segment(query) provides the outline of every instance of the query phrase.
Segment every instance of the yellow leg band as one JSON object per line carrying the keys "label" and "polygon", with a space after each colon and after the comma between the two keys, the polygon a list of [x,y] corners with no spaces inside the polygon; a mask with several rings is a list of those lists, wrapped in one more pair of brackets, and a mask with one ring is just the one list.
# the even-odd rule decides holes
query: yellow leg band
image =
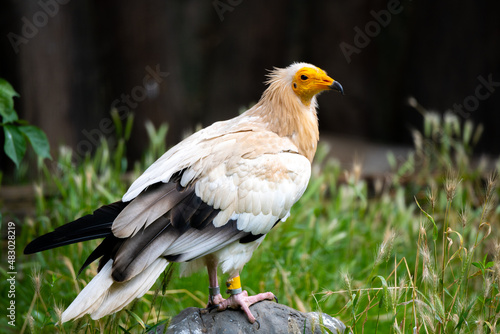
{"label": "yellow leg band", "polygon": [[227,280],[226,285],[229,290],[233,290],[240,289],[241,287],[240,275],[235,277],[231,278]]}

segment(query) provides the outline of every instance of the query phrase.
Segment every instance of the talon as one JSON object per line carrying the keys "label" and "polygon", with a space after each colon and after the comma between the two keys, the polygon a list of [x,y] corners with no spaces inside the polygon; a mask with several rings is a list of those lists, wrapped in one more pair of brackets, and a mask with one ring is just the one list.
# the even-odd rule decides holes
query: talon
{"label": "talon", "polygon": [[279,303],[278,299],[275,295],[274,298],[277,304],[278,303]]}
{"label": "talon", "polygon": [[212,310],[217,309],[220,307],[220,304],[213,304],[209,306],[207,306],[207,308],[205,309],[209,314]]}
{"label": "talon", "polygon": [[210,312],[214,309],[222,310],[225,309],[224,305],[225,299],[219,294],[214,295],[210,294],[209,296],[208,303],[206,309],[209,313]]}
{"label": "talon", "polygon": [[255,318],[255,322],[259,325],[258,326],[257,330],[259,330],[261,326],[259,321],[256,319]]}

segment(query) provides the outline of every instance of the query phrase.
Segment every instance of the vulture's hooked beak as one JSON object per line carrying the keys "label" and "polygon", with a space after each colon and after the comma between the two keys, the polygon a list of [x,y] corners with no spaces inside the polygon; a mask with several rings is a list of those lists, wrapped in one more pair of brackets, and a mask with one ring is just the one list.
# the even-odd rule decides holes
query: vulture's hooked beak
{"label": "vulture's hooked beak", "polygon": [[342,95],[345,95],[344,92],[342,85],[337,81],[335,81],[328,87],[331,89],[339,91]]}

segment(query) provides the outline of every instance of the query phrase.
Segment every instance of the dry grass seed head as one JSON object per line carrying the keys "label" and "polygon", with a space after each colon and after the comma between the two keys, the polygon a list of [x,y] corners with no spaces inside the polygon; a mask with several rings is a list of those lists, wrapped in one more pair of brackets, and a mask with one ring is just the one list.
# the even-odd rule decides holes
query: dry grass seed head
{"label": "dry grass seed head", "polygon": [[424,302],[420,300],[416,300],[418,301],[417,305],[417,309],[418,309],[417,313],[422,320],[426,325],[429,332],[434,333],[436,329],[435,327],[434,320],[435,319],[433,315],[429,306]]}
{"label": "dry grass seed head", "polygon": [[426,263],[428,264],[424,264],[422,274],[422,281],[430,286],[434,292],[436,290],[438,286],[439,278],[433,267],[432,263]]}
{"label": "dry grass seed head", "polygon": [[56,314],[58,321],[59,324],[61,324],[62,314],[64,312],[64,308],[63,306],[59,304],[55,304],[54,306],[54,310]]}
{"label": "dry grass seed head", "polygon": [[483,222],[487,221],[489,215],[492,210],[493,208],[494,210],[495,202],[490,199],[486,199],[483,205],[483,213],[482,218],[483,216]]}
{"label": "dry grass seed head", "polygon": [[431,262],[431,256],[430,251],[427,244],[425,243],[423,243],[420,247],[420,253],[422,256],[424,265],[426,266],[430,264]]}
{"label": "dry grass seed head", "polygon": [[408,290],[409,286],[408,281],[404,278],[400,278],[397,293],[397,297],[396,299],[397,301],[401,299],[405,292]]}
{"label": "dry grass seed head", "polygon": [[451,202],[455,196],[457,187],[462,180],[458,178],[458,172],[452,170],[448,170],[445,182],[445,189],[447,197],[447,200]]}
{"label": "dry grass seed head", "polygon": [[422,135],[419,131],[415,130],[412,130],[412,134],[414,146],[416,150],[417,154],[423,154],[423,139]]}
{"label": "dry grass seed head", "polygon": [[493,278],[497,285],[500,285],[500,242],[496,240],[494,243],[493,256],[493,269],[492,267],[493,273]]}
{"label": "dry grass seed head", "polygon": [[32,271],[31,279],[35,292],[35,294],[39,295],[41,290],[42,279],[40,270],[37,268],[33,268]]}
{"label": "dry grass seed head", "polygon": [[486,188],[484,201],[483,206],[483,219],[487,219],[485,218],[488,217],[489,212],[495,207],[496,203],[495,192],[497,181],[497,172],[495,171],[490,174],[486,182]]}
{"label": "dry grass seed head", "polygon": [[484,287],[483,296],[485,300],[487,299],[490,294],[492,286],[493,280],[492,274],[487,274],[484,280]]}
{"label": "dry grass seed head", "polygon": [[500,285],[500,262],[496,261],[493,266],[494,277],[493,277],[496,282],[497,285]]}
{"label": "dry grass seed head", "polygon": [[491,196],[493,196],[495,188],[496,188],[497,179],[498,175],[496,171],[494,171],[488,176],[486,188],[486,196],[487,198],[491,198]]}
{"label": "dry grass seed head", "polygon": [[436,198],[436,190],[435,185],[431,185],[431,186],[427,191],[427,197],[431,205],[433,212],[435,208]]}
{"label": "dry grass seed head", "polygon": [[359,159],[355,159],[354,163],[353,164],[353,172],[352,170],[355,180],[356,183],[360,180],[362,172],[362,165]]}
{"label": "dry grass seed head", "polygon": [[451,317],[451,319],[450,319],[455,326],[458,324],[459,320],[459,315],[455,313],[456,314],[452,314]]}
{"label": "dry grass seed head", "polygon": [[500,260],[500,241],[496,240],[495,239],[493,246],[493,257],[495,262],[498,262],[496,261]]}
{"label": "dry grass seed head", "polygon": [[392,253],[393,246],[396,235],[396,233],[391,229],[387,229],[384,235],[384,238],[381,244],[379,245],[375,261],[375,265],[377,265],[383,262],[387,262],[389,259]]}
{"label": "dry grass seed head", "polygon": [[32,333],[36,333],[34,323],[34,317],[32,315],[28,315],[28,323],[30,328],[30,332]]}
{"label": "dry grass seed head", "polygon": [[421,223],[419,230],[419,233],[425,240],[426,236],[426,227],[425,225]]}
{"label": "dry grass seed head", "polygon": [[431,277],[432,277],[431,284],[435,292],[437,290],[439,286],[439,281],[440,279],[438,274],[434,271],[433,270]]}
{"label": "dry grass seed head", "polygon": [[423,243],[420,247],[420,253],[422,256],[423,271],[422,274],[422,281],[425,282],[435,289],[439,280],[439,278],[434,269],[433,259],[427,244]]}
{"label": "dry grass seed head", "polygon": [[462,225],[462,228],[465,228],[468,223],[468,215],[469,211],[467,207],[463,208],[459,214],[459,219]]}
{"label": "dry grass seed head", "polygon": [[400,334],[402,334],[402,330],[401,332],[400,326],[397,321],[397,319],[394,319],[393,328],[394,328],[394,332]]}
{"label": "dry grass seed head", "polygon": [[350,276],[348,272],[341,272],[341,276],[344,282],[345,288],[348,290],[350,295],[352,295],[352,277]]}

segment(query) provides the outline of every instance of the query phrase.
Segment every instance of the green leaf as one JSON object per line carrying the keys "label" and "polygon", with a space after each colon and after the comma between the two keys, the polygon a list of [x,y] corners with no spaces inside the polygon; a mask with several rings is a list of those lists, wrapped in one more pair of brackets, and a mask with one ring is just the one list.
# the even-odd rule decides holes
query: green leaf
{"label": "green leaf", "polygon": [[11,105],[13,105],[13,101],[12,101],[8,98],[4,96],[0,95],[0,114],[2,117],[2,121],[5,123],[10,123],[15,121],[19,118],[17,114]]}
{"label": "green leaf", "polygon": [[163,320],[154,325],[148,326],[150,325],[146,325],[146,329],[148,333],[149,332],[155,333],[156,331],[155,329],[167,323],[168,323],[169,319],[164,319],[166,320]]}
{"label": "green leaf", "polygon": [[428,219],[433,225],[433,239],[435,242],[438,238],[438,229],[436,224],[432,216],[430,216],[427,212],[422,209],[417,199],[414,197],[416,203],[418,207],[421,211]]}
{"label": "green leaf", "polygon": [[484,271],[484,265],[482,263],[478,262],[473,262],[472,265],[478,268],[482,271]]}
{"label": "green leaf", "polygon": [[482,269],[483,266],[482,263],[478,262],[474,262],[471,264],[478,268]]}
{"label": "green leaf", "polygon": [[122,122],[118,113],[117,109],[112,109],[111,111],[111,115],[117,138],[122,138],[123,126]]}
{"label": "green leaf", "polygon": [[16,126],[10,125],[8,124],[3,126],[5,137],[4,150],[8,157],[15,163],[17,168],[19,168],[19,164],[23,157],[26,151],[26,141],[23,135]]}
{"label": "green leaf", "polygon": [[52,159],[50,152],[50,146],[47,138],[45,134],[42,130],[35,126],[28,125],[26,126],[19,126],[19,130],[24,134],[31,144],[34,150],[39,157],[45,158]]}
{"label": "green leaf", "polygon": [[140,324],[143,329],[146,329],[146,327],[143,321],[138,315],[127,309],[126,308],[126,312],[130,315]]}
{"label": "green leaf", "polygon": [[8,82],[4,79],[0,78],[0,114],[2,117],[4,123],[9,123],[17,120],[18,118],[17,114],[14,109],[14,104],[13,97],[19,95]]}
{"label": "green leaf", "polygon": [[124,136],[125,140],[128,140],[130,137],[132,129],[134,118],[134,114],[132,113],[130,113],[127,115],[126,122]]}
{"label": "green leaf", "polygon": [[19,95],[13,88],[10,84],[9,82],[2,78],[0,78],[0,95],[2,95],[14,97],[19,97]]}

